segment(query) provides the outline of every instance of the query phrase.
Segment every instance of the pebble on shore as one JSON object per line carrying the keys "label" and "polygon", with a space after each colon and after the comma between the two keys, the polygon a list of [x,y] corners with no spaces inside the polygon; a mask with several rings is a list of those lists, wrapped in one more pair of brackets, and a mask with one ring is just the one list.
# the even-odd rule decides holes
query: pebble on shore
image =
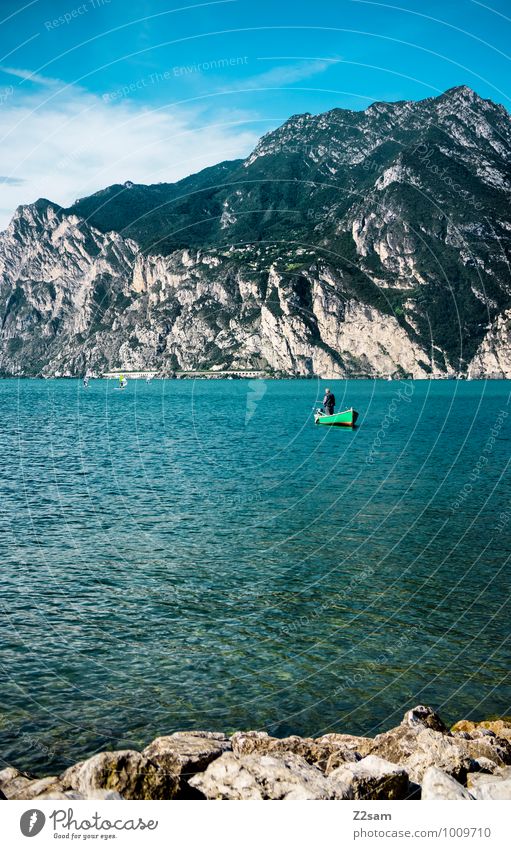
{"label": "pebble on shore", "polygon": [[280,739],[261,731],[238,732],[229,737],[219,732],[196,731],[178,732],[157,738],[141,752],[130,750],[101,752],[68,768],[59,776],[36,777],[9,766],[0,771],[0,800],[87,799],[135,799],[139,800],[202,799],[244,800],[249,799],[324,799],[381,800],[404,799],[494,800],[511,799],[511,721],[503,719],[478,722],[462,720],[449,730],[430,707],[418,706],[406,713],[400,725],[373,738],[336,733],[327,734],[315,739],[296,736]]}

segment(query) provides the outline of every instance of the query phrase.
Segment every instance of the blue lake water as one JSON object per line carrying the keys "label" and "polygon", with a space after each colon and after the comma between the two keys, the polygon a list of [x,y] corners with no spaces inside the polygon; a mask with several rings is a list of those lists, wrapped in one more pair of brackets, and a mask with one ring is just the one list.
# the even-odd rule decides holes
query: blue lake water
{"label": "blue lake water", "polygon": [[0,755],[4,762],[49,773],[106,747],[140,747],[159,735],[186,728],[222,729],[263,728],[278,736],[293,733],[316,735],[335,730],[371,735],[398,722],[404,710],[417,703],[430,703],[448,720],[511,713],[510,628],[511,481],[508,473],[511,445],[510,386],[509,382],[434,382],[330,381],[339,408],[352,405],[360,411],[359,427],[352,431],[313,426],[311,410],[325,386],[314,381],[133,381],[121,392],[113,382],[94,380],[86,391],[79,381],[2,380],[0,386],[2,434],[0,531],[2,536],[1,619]]}

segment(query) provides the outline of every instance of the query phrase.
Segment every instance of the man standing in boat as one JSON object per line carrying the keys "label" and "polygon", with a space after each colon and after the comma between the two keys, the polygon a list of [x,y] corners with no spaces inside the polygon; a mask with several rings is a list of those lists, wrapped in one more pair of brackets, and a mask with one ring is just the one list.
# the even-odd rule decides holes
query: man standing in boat
{"label": "man standing in boat", "polygon": [[327,415],[331,416],[334,412],[335,402],[335,398],[333,394],[328,387],[325,390],[325,396],[323,400],[323,407]]}

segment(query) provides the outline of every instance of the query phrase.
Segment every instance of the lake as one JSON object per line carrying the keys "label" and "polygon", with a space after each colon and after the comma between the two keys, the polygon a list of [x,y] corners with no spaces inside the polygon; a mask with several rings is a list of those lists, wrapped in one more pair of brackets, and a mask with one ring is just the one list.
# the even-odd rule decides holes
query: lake
{"label": "lake", "polygon": [[329,381],[340,409],[352,405],[361,413],[356,430],[314,426],[311,409],[321,400],[325,383],[314,380],[131,381],[123,392],[111,381],[93,380],[86,390],[78,380],[13,380],[0,380],[2,422],[1,529],[3,537],[0,752],[5,763],[50,774],[103,748],[141,747],[158,735],[191,728],[212,730],[265,729],[278,736],[294,733],[315,736],[333,730],[372,735],[399,722],[405,710],[418,703],[431,704],[449,721],[510,713],[510,612],[511,482],[508,471],[511,450],[510,383],[503,381]]}

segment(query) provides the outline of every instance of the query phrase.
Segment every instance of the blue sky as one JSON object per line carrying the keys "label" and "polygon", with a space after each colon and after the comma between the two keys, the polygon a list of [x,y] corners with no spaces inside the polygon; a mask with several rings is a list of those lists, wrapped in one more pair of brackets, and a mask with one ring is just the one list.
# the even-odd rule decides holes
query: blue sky
{"label": "blue sky", "polygon": [[433,96],[455,85],[465,84],[510,108],[511,7],[509,0],[424,2],[403,0],[391,4],[361,0],[258,0],[228,0],[209,3],[163,0],[0,0],[0,133],[2,149],[0,185],[0,226],[6,226],[16,206],[44,196],[62,204],[118,181],[154,182],[175,180],[223,159],[246,156],[262,133],[281,124],[291,114],[308,111],[316,113],[336,107],[363,109],[375,100],[418,99]]}

